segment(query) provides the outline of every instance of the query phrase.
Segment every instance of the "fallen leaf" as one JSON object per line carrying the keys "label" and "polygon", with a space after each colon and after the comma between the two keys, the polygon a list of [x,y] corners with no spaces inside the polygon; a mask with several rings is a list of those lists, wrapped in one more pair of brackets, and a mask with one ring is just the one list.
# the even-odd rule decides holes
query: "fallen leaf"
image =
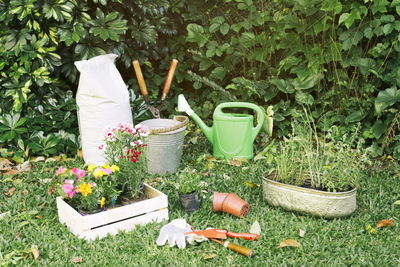
{"label": "fallen leaf", "polygon": [[77,156],[82,159],[83,159],[83,154],[82,150],[79,150],[78,148],[77,152]]}
{"label": "fallen leaf", "polygon": [[376,227],[376,228],[380,228],[390,226],[394,227],[395,225],[393,221],[384,219],[385,220],[382,220],[379,222],[378,223]]}
{"label": "fallen leaf", "polygon": [[211,253],[209,254],[203,254],[203,258],[206,260],[215,258],[217,255],[216,253]]}
{"label": "fallen leaf", "polygon": [[39,219],[42,219],[42,217],[43,216],[39,215],[34,216]]}
{"label": "fallen leaf", "polygon": [[38,156],[40,157],[35,158],[34,162],[45,161],[45,157],[42,156]]}
{"label": "fallen leaf", "polygon": [[75,257],[71,259],[71,262],[74,263],[78,263],[82,262],[82,257]]}
{"label": "fallen leaf", "polygon": [[21,232],[20,232],[16,234],[16,238],[20,238],[22,234]]}
{"label": "fallen leaf", "polygon": [[55,191],[55,186],[50,186],[48,189],[47,193],[49,194],[47,195],[53,195]]}
{"label": "fallen leaf", "polygon": [[12,169],[12,164],[8,159],[4,158],[0,158],[0,171],[7,171]]}
{"label": "fallen leaf", "polygon": [[305,235],[306,231],[302,229],[299,229],[299,235],[302,239]]}
{"label": "fallen leaf", "polygon": [[54,158],[47,158],[45,161],[45,163],[54,162],[58,161]]}
{"label": "fallen leaf", "polygon": [[36,246],[32,246],[31,249],[31,251],[33,255],[35,260],[38,259],[39,255],[39,252]]}
{"label": "fallen leaf", "polygon": [[29,194],[29,191],[26,189],[25,188],[22,192],[22,194],[27,195]]}
{"label": "fallen leaf", "polygon": [[11,215],[11,212],[9,211],[5,212],[0,214],[0,220],[1,220]]}
{"label": "fallen leaf", "polygon": [[229,162],[229,164],[234,166],[241,167],[242,165],[242,160],[240,159],[231,159]]}
{"label": "fallen leaf", "polygon": [[210,155],[207,156],[207,161],[216,161],[216,158]]}
{"label": "fallen leaf", "polygon": [[287,247],[296,247],[301,248],[300,242],[299,244],[296,240],[292,239],[288,239],[283,241],[282,241],[278,247],[278,248]]}
{"label": "fallen leaf", "polygon": [[261,230],[260,225],[256,219],[252,225],[250,229],[250,233],[256,234],[260,235],[261,234]]}
{"label": "fallen leaf", "polygon": [[257,185],[256,184],[252,182],[245,181],[242,183],[251,188],[253,188]]}
{"label": "fallen leaf", "polygon": [[28,258],[29,254],[27,253],[26,253],[22,255],[23,259],[26,260]]}
{"label": "fallen leaf", "polygon": [[30,148],[28,147],[30,146],[27,146],[24,152],[24,153],[23,157],[26,158],[28,157]]}
{"label": "fallen leaf", "polygon": [[27,211],[27,208],[22,208],[21,212],[22,211],[23,212]]}
{"label": "fallen leaf", "polygon": [[394,205],[400,205],[400,200],[398,200],[394,202]]}
{"label": "fallen leaf", "polygon": [[369,225],[366,227],[366,231],[367,230],[371,233],[376,233],[375,227],[374,229],[371,225]]}
{"label": "fallen leaf", "polygon": [[11,197],[14,193],[16,189],[17,188],[14,187],[10,188],[7,194],[7,195]]}
{"label": "fallen leaf", "polygon": [[20,171],[15,169],[12,169],[10,170],[3,174],[5,175],[5,176],[18,174]]}
{"label": "fallen leaf", "polygon": [[23,172],[31,170],[32,166],[30,162],[31,161],[27,161],[23,162],[23,163],[16,166],[16,169],[21,172]]}

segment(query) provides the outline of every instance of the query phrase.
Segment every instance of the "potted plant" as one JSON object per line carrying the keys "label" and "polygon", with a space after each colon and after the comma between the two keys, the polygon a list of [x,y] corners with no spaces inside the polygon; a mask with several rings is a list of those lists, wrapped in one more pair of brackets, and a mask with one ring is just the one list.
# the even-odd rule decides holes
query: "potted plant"
{"label": "potted plant", "polygon": [[116,180],[116,176],[119,171],[119,167],[115,165],[110,166],[108,165],[99,166],[89,165],[87,170],[78,168],[66,169],[62,166],[57,170],[56,175],[59,179],[58,188],[59,195],[69,204],[76,209],[83,215],[96,213],[104,210],[106,205],[112,203],[118,196],[120,192],[117,188]]}
{"label": "potted plant", "polygon": [[[168,199],[166,195],[143,182],[145,171],[145,157],[143,153],[146,147],[141,138],[149,133],[146,128],[139,125],[135,127],[129,124],[121,123],[116,127],[107,129],[105,141],[99,148],[104,151],[110,165],[94,166],[90,165],[86,170],[75,169],[67,172],[62,168],[57,171],[57,176],[62,177],[58,188],[63,197],[56,197],[59,221],[66,224],[72,233],[87,240],[92,240],[105,237],[109,234],[116,235],[120,230],[129,231],[134,229],[135,225],[161,221],[168,218]],[[84,216],[73,207],[84,208],[106,207],[105,211]],[[128,203],[121,200],[123,196],[136,199]],[[85,187],[80,188],[81,182]],[[75,180],[69,181],[71,176]]]}
{"label": "potted plant", "polygon": [[121,191],[121,202],[124,205],[137,201],[144,197],[144,186],[143,182],[146,168],[146,158],[144,154],[146,146],[143,142],[143,138],[149,134],[149,130],[144,126],[138,125],[134,128],[132,124],[124,123],[120,123],[115,127],[110,127],[105,130],[105,143],[98,148],[104,150],[105,158],[112,164],[118,164],[120,170],[117,176],[117,182]]}
{"label": "potted plant", "polygon": [[200,176],[195,169],[184,168],[186,169],[181,170],[176,177],[176,181],[169,181],[170,184],[178,190],[179,198],[182,208],[189,213],[191,213],[199,209],[199,193],[201,182]]}
{"label": "potted plant", "polygon": [[322,135],[318,135],[317,128],[314,121],[307,115],[299,122],[293,122],[293,134],[283,140],[274,158],[273,167],[263,174],[263,190],[264,198],[269,204],[287,209],[324,217],[343,217],[352,214],[356,208],[356,194],[358,182],[361,176],[365,156],[361,151],[361,140],[358,139],[360,125],[354,126],[351,136],[344,135],[339,138],[338,128],[333,127]]}

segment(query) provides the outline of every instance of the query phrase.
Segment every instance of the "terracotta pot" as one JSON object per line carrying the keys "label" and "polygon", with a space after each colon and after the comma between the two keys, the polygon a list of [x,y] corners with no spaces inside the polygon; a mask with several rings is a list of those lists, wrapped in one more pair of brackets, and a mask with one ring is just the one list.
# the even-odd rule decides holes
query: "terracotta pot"
{"label": "terracotta pot", "polygon": [[214,192],[213,207],[214,212],[221,211],[226,212],[241,218],[245,216],[248,212],[250,207],[248,203],[239,197],[234,193],[222,193]]}
{"label": "terracotta pot", "polygon": [[224,193],[214,192],[213,195],[213,211],[216,212],[222,211],[222,206],[223,202],[228,195],[230,193]]}

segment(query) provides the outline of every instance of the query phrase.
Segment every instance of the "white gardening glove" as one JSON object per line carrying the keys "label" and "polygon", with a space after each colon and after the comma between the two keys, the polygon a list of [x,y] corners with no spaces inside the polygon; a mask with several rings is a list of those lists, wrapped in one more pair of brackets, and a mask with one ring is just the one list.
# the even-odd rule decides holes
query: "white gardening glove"
{"label": "white gardening glove", "polygon": [[207,238],[201,235],[192,234],[188,234],[187,236],[186,234],[186,240],[189,244],[193,245],[195,241],[198,242],[202,242],[208,240]]}
{"label": "white gardening glove", "polygon": [[180,249],[184,249],[186,246],[185,237],[184,233],[192,231],[191,230],[191,228],[189,224],[187,224],[185,219],[175,219],[161,228],[159,236],[155,243],[160,246],[165,245],[166,241],[168,240],[170,247],[172,247],[176,244]]}

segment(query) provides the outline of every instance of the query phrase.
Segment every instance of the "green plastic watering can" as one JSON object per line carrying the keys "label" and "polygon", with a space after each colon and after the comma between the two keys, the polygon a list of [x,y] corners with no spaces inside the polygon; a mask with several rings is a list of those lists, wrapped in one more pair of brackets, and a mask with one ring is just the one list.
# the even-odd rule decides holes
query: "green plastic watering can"
{"label": "green plastic watering can", "polygon": [[[263,110],[258,106],[254,104],[245,102],[228,102],[218,105],[215,110],[213,116],[213,127],[208,127],[194,111],[190,107],[183,95],[179,95],[178,100],[178,111],[187,113],[200,127],[213,146],[213,154],[215,158],[223,158],[227,159],[236,158],[250,159],[253,158],[253,144],[256,137],[263,125],[265,116]],[[254,128],[253,116],[248,114],[228,113],[223,111],[227,108],[242,108],[251,109],[256,112],[257,122],[256,126]]]}

